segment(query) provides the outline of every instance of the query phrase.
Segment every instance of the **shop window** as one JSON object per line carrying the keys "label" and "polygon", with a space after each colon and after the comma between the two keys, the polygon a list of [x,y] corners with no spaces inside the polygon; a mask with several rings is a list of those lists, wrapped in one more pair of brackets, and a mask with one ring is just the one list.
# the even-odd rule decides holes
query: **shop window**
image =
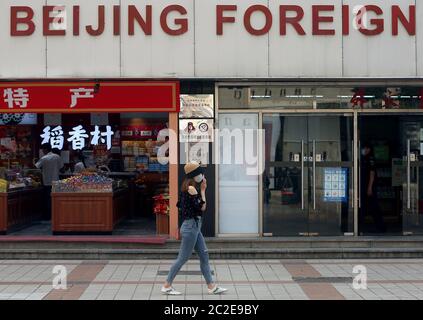
{"label": "shop window", "polygon": [[[0,129],[0,195],[11,204],[17,204],[0,213],[8,217],[8,224],[2,232],[18,235],[47,235],[52,233],[95,233],[145,235],[153,235],[157,233],[168,234],[168,208],[165,204],[169,196],[169,165],[158,160],[162,153],[165,159],[169,154],[166,144],[168,139],[168,113],[105,113],[87,114],[65,114],[13,115],[1,114]],[[51,147],[51,158],[63,165],[63,169],[44,165],[39,160],[50,150],[40,151],[45,144]],[[45,227],[50,220],[54,222],[49,229]],[[37,169],[35,163],[39,164]]]}
{"label": "shop window", "polygon": [[289,85],[225,87],[219,87],[219,108],[222,109],[293,109],[419,109],[423,108],[423,88],[411,86],[370,86],[366,85],[348,86],[301,86]]}

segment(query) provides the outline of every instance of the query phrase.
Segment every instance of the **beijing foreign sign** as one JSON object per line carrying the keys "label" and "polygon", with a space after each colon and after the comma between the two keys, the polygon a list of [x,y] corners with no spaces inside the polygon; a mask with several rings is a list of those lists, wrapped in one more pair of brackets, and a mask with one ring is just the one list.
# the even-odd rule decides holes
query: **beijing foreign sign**
{"label": "beijing foreign sign", "polygon": [[56,112],[60,113],[117,112],[179,112],[179,81],[140,81],[138,82],[33,82],[28,83],[22,82],[0,82],[0,112],[13,113],[52,113]]}
{"label": "beijing foreign sign", "polygon": [[[391,27],[391,34],[396,37],[399,33],[400,24],[410,36],[416,35],[416,5],[405,6],[391,5],[389,13],[384,11],[381,7],[373,4],[363,4],[359,6],[324,4],[311,4],[308,8],[294,3],[288,4],[280,2],[277,12],[273,12],[268,6],[257,4],[252,5],[242,12],[242,19],[236,19],[236,15],[239,10],[237,3],[215,5],[215,24],[208,28],[215,28],[218,36],[224,35],[224,28],[235,23],[243,23],[245,31],[254,36],[266,36],[272,28],[278,28],[280,36],[287,36],[287,28],[293,28],[298,35],[331,36],[341,33],[344,37],[351,33],[351,25],[356,26],[356,30],[366,36],[373,36],[385,32],[386,17],[389,16]],[[60,5],[30,6],[30,0],[27,6],[10,6],[10,33],[12,37],[33,35],[40,28],[44,36],[80,36],[82,32],[94,37],[100,36],[107,30],[106,25],[111,24],[114,36],[119,36],[125,33],[131,36],[142,34],[146,36],[153,36],[157,31],[153,29],[153,17],[157,16],[156,11],[159,11],[160,28],[162,32],[170,36],[180,36],[188,32],[191,22],[188,18],[189,11],[182,5],[171,4],[160,10],[154,5],[137,6],[132,4],[126,6],[116,5],[98,5],[90,24],[81,24],[80,18],[83,5],[66,6]],[[307,11],[311,11],[311,30],[305,30],[304,25],[305,15]],[[254,25],[253,18],[257,15],[264,16],[266,22],[261,26]],[[335,30],[333,24],[337,18],[342,19],[342,30]],[[34,16],[42,16],[42,25],[37,25]],[[335,16],[335,11],[342,12],[340,17]],[[105,21],[110,16],[112,21]],[[126,23],[120,23],[123,19]]]}

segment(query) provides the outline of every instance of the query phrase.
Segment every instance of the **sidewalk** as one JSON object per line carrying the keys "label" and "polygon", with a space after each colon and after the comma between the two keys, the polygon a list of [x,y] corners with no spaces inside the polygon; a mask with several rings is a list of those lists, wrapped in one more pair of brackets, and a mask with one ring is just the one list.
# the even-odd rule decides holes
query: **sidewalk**
{"label": "sidewalk", "polygon": [[[145,300],[154,299],[177,300],[208,299],[218,300],[235,299],[275,299],[279,300],[298,299],[304,300],[313,299],[368,299],[372,300],[389,299],[423,300],[423,260],[414,260],[215,260],[211,262],[218,283],[229,289],[227,294],[220,296],[209,296],[201,275],[198,261],[192,260],[185,266],[174,282],[174,287],[185,294],[181,296],[171,297],[161,295],[160,288],[173,261],[168,260],[104,261],[80,261],[0,260],[0,300],[17,299],[45,299],[49,300],[66,299],[104,299],[111,300],[130,299]],[[357,265],[366,266],[368,276],[367,289],[355,290],[352,285],[354,276],[353,269]],[[53,289],[52,283],[57,274],[53,274],[53,267],[60,264],[67,268],[67,290]]]}

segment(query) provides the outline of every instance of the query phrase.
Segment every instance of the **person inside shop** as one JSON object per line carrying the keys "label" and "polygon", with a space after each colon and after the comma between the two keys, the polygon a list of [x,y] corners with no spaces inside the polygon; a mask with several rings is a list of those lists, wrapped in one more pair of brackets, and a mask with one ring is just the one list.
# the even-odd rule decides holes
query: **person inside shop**
{"label": "person inside shop", "polygon": [[58,181],[60,172],[64,173],[64,164],[61,157],[57,153],[53,151],[50,144],[43,144],[41,148],[43,155],[37,162],[34,158],[34,164],[36,168],[41,169],[44,189],[44,195],[45,199],[46,209],[43,215],[43,219],[48,220],[51,218],[51,195],[52,185],[54,181]]}
{"label": "person inside shop", "polygon": [[386,227],[383,218],[379,205],[377,195],[377,168],[373,150],[373,146],[369,143],[365,143],[362,148],[361,153],[361,170],[360,174],[361,178],[360,191],[361,207],[359,221],[359,230],[361,234],[364,230],[365,220],[366,213],[372,215],[375,230],[374,231],[382,233],[386,231]]}
{"label": "person inside shop", "polygon": [[74,164],[75,162],[73,174],[78,174],[84,171],[87,167],[85,163],[85,158],[82,152],[79,152],[75,154],[74,159]]}
{"label": "person inside shop", "polygon": [[110,167],[112,162],[112,159],[110,154],[107,154],[107,158],[104,161],[104,162],[97,164],[97,166],[96,167],[99,172],[106,173],[110,173],[111,171]]}
{"label": "person inside shop", "polygon": [[202,216],[206,209],[206,196],[207,182],[204,176],[203,169],[197,162],[190,162],[185,165],[184,170],[186,175],[181,187],[181,194],[177,205],[180,211],[180,219],[182,223],[180,230],[182,238],[181,245],[178,256],[171,268],[168,274],[167,279],[161,289],[162,293],[168,295],[181,295],[181,292],[175,290],[172,285],[174,279],[182,267],[190,258],[194,249],[198,254],[200,261],[200,267],[207,284],[209,294],[220,294],[226,292],[227,289],[220,287],[214,283],[210,268],[208,250],[203,236],[201,231],[202,223]]}

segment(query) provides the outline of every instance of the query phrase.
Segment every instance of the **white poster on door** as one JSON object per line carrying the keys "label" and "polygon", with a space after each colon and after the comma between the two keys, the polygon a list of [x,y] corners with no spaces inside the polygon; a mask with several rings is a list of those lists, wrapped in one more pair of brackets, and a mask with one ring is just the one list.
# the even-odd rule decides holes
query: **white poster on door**
{"label": "white poster on door", "polygon": [[[259,196],[259,176],[247,174],[248,165],[246,161],[239,163],[235,162],[236,149],[241,143],[231,143],[223,138],[219,138],[219,199],[219,234],[258,234]],[[223,130],[227,129],[232,130],[242,129],[258,130],[258,114],[221,114],[219,120],[219,130]],[[226,155],[230,156],[232,160],[226,163]]]}

